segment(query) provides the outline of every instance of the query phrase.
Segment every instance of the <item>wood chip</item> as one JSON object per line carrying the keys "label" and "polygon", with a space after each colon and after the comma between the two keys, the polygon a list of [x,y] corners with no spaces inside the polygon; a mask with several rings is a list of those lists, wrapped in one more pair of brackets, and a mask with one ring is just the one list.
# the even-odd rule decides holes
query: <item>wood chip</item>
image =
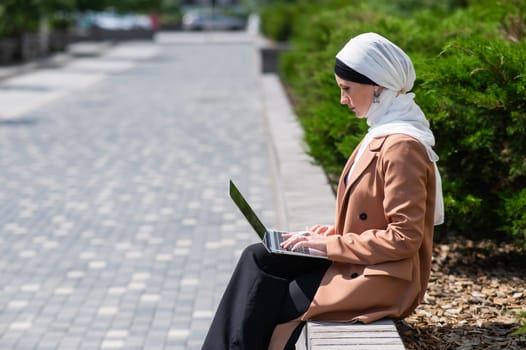
{"label": "wood chip", "polygon": [[521,327],[519,314],[526,311],[524,304],[524,292],[526,288],[526,251],[511,244],[496,244],[490,241],[473,242],[468,240],[435,245],[429,286],[423,302],[413,314],[396,323],[407,350],[434,349],[474,349],[513,350],[526,349],[526,335],[510,336],[513,332]]}

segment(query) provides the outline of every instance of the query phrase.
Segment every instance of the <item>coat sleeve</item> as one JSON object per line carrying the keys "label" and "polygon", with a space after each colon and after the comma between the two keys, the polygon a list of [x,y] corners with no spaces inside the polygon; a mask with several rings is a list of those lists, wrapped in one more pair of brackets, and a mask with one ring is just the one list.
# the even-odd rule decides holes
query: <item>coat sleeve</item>
{"label": "coat sleeve", "polygon": [[423,241],[426,212],[427,192],[431,163],[423,146],[416,140],[408,138],[392,143],[386,142],[379,155],[375,170],[377,179],[383,186],[384,197],[381,204],[387,223],[386,227],[370,229],[360,232],[351,232],[328,237],[327,249],[330,260],[365,265],[371,265],[408,258],[416,254]]}

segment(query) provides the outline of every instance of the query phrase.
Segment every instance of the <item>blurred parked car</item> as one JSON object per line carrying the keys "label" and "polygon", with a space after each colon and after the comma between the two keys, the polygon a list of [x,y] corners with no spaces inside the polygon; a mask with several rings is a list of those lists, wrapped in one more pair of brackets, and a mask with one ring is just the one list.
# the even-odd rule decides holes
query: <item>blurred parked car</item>
{"label": "blurred parked car", "polygon": [[149,17],[145,15],[129,14],[101,13],[93,17],[93,25],[106,30],[118,30],[145,29],[152,29],[152,23]]}
{"label": "blurred parked car", "polygon": [[120,14],[112,12],[101,12],[97,13],[89,13],[81,15],[78,19],[77,23],[76,34],[91,40],[115,40],[138,39],[151,39],[155,31],[154,24],[150,16],[135,14]]}
{"label": "blurred parked car", "polygon": [[245,28],[245,21],[238,17],[227,15],[216,10],[194,10],[186,13],[182,19],[182,28],[185,30],[241,30]]}

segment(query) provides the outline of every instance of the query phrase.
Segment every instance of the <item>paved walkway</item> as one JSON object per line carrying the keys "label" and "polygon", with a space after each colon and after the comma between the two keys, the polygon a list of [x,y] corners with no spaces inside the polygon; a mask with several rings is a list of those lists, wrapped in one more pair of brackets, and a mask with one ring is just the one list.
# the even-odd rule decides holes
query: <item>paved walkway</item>
{"label": "paved walkway", "polygon": [[268,226],[300,229],[307,225],[332,220],[333,196],[320,169],[306,156],[302,144],[302,134],[276,75],[261,75],[257,46],[261,40],[247,33],[161,34],[154,43],[134,42],[104,48],[102,56],[89,57],[101,47],[76,47],[74,55],[47,62],[48,70],[26,64],[23,75],[11,69],[0,69],[0,260],[0,349],[175,349],[199,349],[225,285],[243,247],[258,239],[227,197],[227,180],[233,177]]}
{"label": "paved walkway", "polygon": [[277,220],[271,162],[268,150],[258,55],[251,37],[243,33],[190,35],[182,34],[160,34],[154,43],[127,43],[108,48],[102,56],[78,58],[67,62],[59,68],[35,70],[0,80],[0,259],[0,349],[199,349],[217,303],[242,248],[257,238],[226,195],[228,178],[235,179],[268,224],[273,225]]}

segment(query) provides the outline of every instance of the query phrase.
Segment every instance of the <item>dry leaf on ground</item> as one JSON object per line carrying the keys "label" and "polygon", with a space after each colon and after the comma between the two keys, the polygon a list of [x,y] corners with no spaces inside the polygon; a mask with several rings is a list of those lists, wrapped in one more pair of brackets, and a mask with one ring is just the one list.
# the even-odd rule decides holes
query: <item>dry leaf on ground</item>
{"label": "dry leaf on ground", "polygon": [[518,336],[510,335],[519,328],[519,312],[526,312],[526,251],[511,244],[498,245],[490,241],[475,242],[467,241],[435,245],[431,277],[427,292],[423,302],[412,315],[396,323],[407,350],[434,349],[455,349],[460,350],[477,349],[501,349],[512,350],[526,349],[526,335]]}

